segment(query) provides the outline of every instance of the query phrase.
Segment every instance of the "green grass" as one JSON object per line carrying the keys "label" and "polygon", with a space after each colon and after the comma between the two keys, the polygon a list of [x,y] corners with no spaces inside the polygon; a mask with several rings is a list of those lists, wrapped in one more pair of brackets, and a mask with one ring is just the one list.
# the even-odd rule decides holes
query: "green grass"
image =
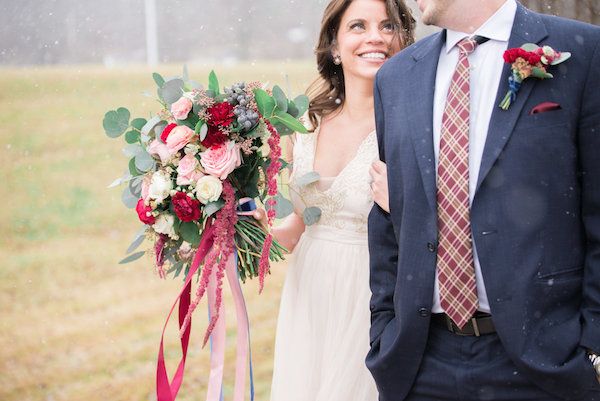
{"label": "green grass", "polygon": [[[120,150],[125,142],[121,139],[110,139],[104,135],[101,122],[105,111],[121,106],[127,106],[134,116],[146,117],[157,107],[154,98],[144,96],[142,92],[156,93],[150,70],[144,67],[108,70],[97,67],[70,67],[64,68],[0,69],[0,191],[5,205],[0,210],[0,313],[0,399],[4,401],[53,400],[83,401],[110,400],[144,401],[154,399],[156,358],[162,324],[181,284],[179,279],[162,281],[155,275],[149,257],[125,266],[117,265],[139,225],[135,213],[122,207],[119,188],[105,188],[125,170],[127,160]],[[265,291],[259,297],[255,281],[244,286],[251,320],[257,401],[268,399],[272,366],[272,352],[279,299],[286,264],[274,265]],[[261,80],[287,88],[285,73],[289,76],[289,87],[294,95],[301,93],[315,75],[312,63],[271,62],[216,68],[222,85],[238,80]],[[185,401],[204,397],[208,370],[208,351],[200,349],[207,314],[201,309],[196,315],[185,381],[178,400]],[[227,313],[229,340],[226,358],[225,393],[232,392],[235,318],[231,306]],[[174,323],[168,330],[166,347],[169,371],[173,372],[179,356],[177,331]],[[190,65],[190,77],[205,84],[209,68]],[[180,73],[180,66],[165,66],[157,69],[164,77]]]}

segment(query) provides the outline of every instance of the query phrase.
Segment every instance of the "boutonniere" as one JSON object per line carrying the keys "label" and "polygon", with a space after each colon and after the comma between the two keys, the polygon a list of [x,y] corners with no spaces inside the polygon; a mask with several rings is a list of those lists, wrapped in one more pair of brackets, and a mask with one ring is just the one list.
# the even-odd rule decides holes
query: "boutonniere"
{"label": "boutonniere", "polygon": [[571,54],[568,52],[559,52],[548,46],[541,47],[531,43],[527,43],[518,48],[512,48],[505,51],[503,56],[506,63],[511,64],[512,74],[508,77],[509,85],[509,90],[499,106],[506,111],[514,101],[522,83],[526,78],[531,77],[542,79],[546,79],[553,78],[553,75],[547,72],[548,67],[559,64],[570,58]]}

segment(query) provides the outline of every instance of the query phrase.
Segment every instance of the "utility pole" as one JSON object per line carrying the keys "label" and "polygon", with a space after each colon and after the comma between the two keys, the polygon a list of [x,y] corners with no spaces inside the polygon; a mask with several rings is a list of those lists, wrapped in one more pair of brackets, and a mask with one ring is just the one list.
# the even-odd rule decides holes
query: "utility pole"
{"label": "utility pole", "polygon": [[157,26],[156,0],[145,0],[144,5],[145,3],[146,40],[147,64],[150,66],[156,66],[158,63],[158,49]]}

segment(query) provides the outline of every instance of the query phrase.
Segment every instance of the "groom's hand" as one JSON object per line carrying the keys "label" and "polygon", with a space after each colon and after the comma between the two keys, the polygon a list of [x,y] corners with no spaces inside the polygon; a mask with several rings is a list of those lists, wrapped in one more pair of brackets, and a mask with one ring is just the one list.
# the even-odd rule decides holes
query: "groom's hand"
{"label": "groom's hand", "polygon": [[390,209],[389,204],[388,179],[387,178],[387,167],[385,163],[379,160],[377,160],[372,164],[370,169],[371,181],[371,189],[374,201],[385,211],[389,213]]}

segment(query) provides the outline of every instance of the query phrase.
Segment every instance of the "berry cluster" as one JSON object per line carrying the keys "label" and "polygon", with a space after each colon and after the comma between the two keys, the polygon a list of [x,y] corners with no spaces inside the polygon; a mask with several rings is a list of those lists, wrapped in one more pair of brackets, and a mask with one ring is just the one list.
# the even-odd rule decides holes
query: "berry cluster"
{"label": "berry cluster", "polygon": [[251,100],[251,98],[246,91],[246,86],[244,82],[234,84],[232,87],[223,88],[226,96],[227,96],[226,101],[234,106],[235,106],[234,111],[239,126],[244,128],[244,130],[248,131],[258,123],[259,117],[258,113],[248,107]]}

